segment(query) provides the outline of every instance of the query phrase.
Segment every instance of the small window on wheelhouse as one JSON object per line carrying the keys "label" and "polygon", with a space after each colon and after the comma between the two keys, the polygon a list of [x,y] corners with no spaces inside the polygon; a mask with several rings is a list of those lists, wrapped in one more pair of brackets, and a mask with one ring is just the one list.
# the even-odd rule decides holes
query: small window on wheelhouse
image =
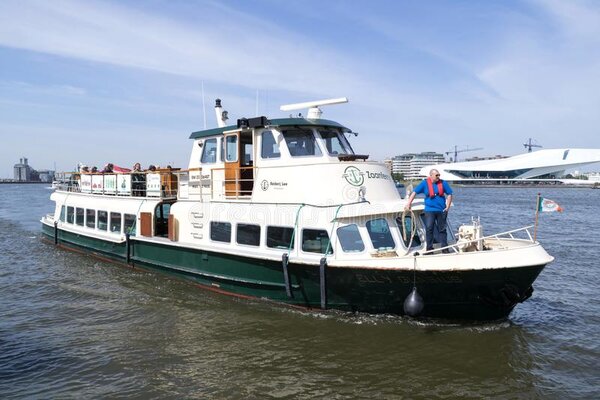
{"label": "small window on wheelhouse", "polygon": [[346,252],[360,252],[364,251],[365,247],[357,225],[355,223],[350,225],[344,226],[337,229],[337,236],[343,251]]}
{"label": "small window on wheelhouse", "polygon": [[67,210],[66,222],[72,224],[74,223],[75,215],[74,217],[75,213],[74,207],[69,206],[68,205]]}
{"label": "small window on wheelhouse", "polygon": [[97,229],[106,231],[108,227],[108,212],[106,211],[98,211],[98,216],[97,214],[98,220],[97,225]]}
{"label": "small window on wheelhouse", "polygon": [[302,251],[323,254],[331,254],[334,252],[329,244],[329,237],[328,233],[324,230],[310,229],[303,229],[302,234]]}
{"label": "small window on wheelhouse", "polygon": [[288,227],[283,227],[267,226],[267,239],[266,243],[269,248],[283,249],[294,248],[294,228]]}
{"label": "small window on wheelhouse", "polygon": [[280,158],[280,152],[278,143],[276,142],[272,131],[263,131],[261,135],[261,156],[263,159],[276,158]]}
{"label": "small window on wheelhouse", "polygon": [[400,231],[400,236],[403,242],[405,247],[411,247],[409,248],[420,247],[422,244],[419,234],[419,227],[417,218],[413,219],[410,215],[406,215],[404,219],[401,217],[396,217],[396,223]]}
{"label": "small window on wheelhouse", "polygon": [[201,163],[215,163],[217,160],[217,138],[212,138],[204,141],[202,154],[201,159]]}
{"label": "small window on wheelhouse", "polygon": [[258,246],[260,245],[260,232],[261,230],[259,225],[249,224],[238,224],[237,226],[236,239],[237,243],[245,245]]}
{"label": "small window on wheelhouse", "polygon": [[92,209],[86,209],[86,226],[90,228],[95,228],[96,216],[96,211]]}
{"label": "small window on wheelhouse", "polygon": [[124,214],[124,232],[125,234],[129,233],[131,236],[135,236],[136,215],[132,214]]}
{"label": "small window on wheelhouse", "polygon": [[62,205],[64,206],[61,206],[60,221],[65,222],[66,220],[66,206]]}
{"label": "small window on wheelhouse", "polygon": [[211,222],[210,233],[211,240],[216,241],[230,243],[231,241],[231,223],[223,222],[215,222]]}
{"label": "small window on wheelhouse", "polygon": [[110,215],[110,231],[114,233],[120,233],[121,231],[122,216],[121,213],[117,213],[111,212]]}
{"label": "small window on wheelhouse", "polygon": [[83,226],[84,226],[84,218],[85,212],[83,208],[76,208],[76,225]]}
{"label": "small window on wheelhouse", "polygon": [[380,218],[371,220],[366,223],[366,227],[370,237],[373,247],[377,250],[391,249],[395,248],[395,244],[392,236],[390,230],[389,226],[387,222],[384,218]]}
{"label": "small window on wheelhouse", "polygon": [[322,154],[317,144],[313,133],[311,129],[307,128],[308,129],[289,129],[283,131],[283,136],[288,147],[291,157],[310,156],[319,156]]}

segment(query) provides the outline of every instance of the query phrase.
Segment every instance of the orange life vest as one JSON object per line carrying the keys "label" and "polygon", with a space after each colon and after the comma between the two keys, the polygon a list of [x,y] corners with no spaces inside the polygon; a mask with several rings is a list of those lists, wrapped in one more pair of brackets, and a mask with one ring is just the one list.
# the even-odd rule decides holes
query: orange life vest
{"label": "orange life vest", "polygon": [[[433,184],[431,178],[427,178],[428,194],[430,198],[434,198],[435,196]],[[444,192],[442,180],[440,178],[437,183],[438,192],[437,195],[441,197],[442,196],[444,195]]]}

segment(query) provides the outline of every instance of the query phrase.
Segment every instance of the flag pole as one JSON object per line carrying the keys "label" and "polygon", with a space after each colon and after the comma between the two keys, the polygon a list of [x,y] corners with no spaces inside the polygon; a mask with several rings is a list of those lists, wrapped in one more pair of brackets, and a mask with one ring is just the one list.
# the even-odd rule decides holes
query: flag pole
{"label": "flag pole", "polygon": [[537,236],[537,234],[538,220],[540,204],[540,193],[537,194],[536,203],[535,223],[534,226],[534,237],[533,239],[535,243]]}

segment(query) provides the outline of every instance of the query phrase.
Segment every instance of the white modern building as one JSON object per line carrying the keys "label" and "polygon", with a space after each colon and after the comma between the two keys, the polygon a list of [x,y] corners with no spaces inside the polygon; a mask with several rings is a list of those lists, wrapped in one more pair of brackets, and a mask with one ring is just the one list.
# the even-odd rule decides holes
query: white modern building
{"label": "white modern building", "polygon": [[409,153],[392,157],[392,173],[399,173],[403,174],[404,178],[408,180],[421,178],[420,172],[424,167],[439,163],[443,163],[445,160],[443,154],[434,152],[424,152],[420,153]]}
{"label": "white modern building", "polygon": [[495,181],[552,180],[559,180],[566,175],[565,171],[600,162],[600,149],[545,149],[534,152],[522,154],[506,158],[465,162],[430,164],[420,169],[419,173],[420,177],[427,176],[431,168],[439,170],[442,179],[450,181]]}

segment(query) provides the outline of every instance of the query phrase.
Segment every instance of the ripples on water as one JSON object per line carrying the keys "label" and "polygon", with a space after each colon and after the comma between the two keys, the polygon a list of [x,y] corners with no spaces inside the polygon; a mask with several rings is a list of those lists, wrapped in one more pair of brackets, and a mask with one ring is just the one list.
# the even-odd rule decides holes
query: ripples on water
{"label": "ripples on water", "polygon": [[[542,190],[543,194],[565,207],[566,213],[541,215],[539,238],[556,260],[539,276],[533,298],[517,307],[508,321],[471,325],[422,322],[391,316],[354,315],[345,313],[300,311],[261,301],[238,300],[198,289],[194,285],[157,274],[126,268],[62,250],[39,240],[39,217],[52,210],[48,190],[38,185],[0,185],[0,298],[0,398],[283,398],[600,398],[598,373],[600,312],[598,273],[595,265],[599,247],[596,233],[600,218],[596,213],[600,191],[581,189]],[[456,188],[457,206],[452,210],[455,226],[480,214],[486,233],[515,228],[532,221],[536,190]]]}

